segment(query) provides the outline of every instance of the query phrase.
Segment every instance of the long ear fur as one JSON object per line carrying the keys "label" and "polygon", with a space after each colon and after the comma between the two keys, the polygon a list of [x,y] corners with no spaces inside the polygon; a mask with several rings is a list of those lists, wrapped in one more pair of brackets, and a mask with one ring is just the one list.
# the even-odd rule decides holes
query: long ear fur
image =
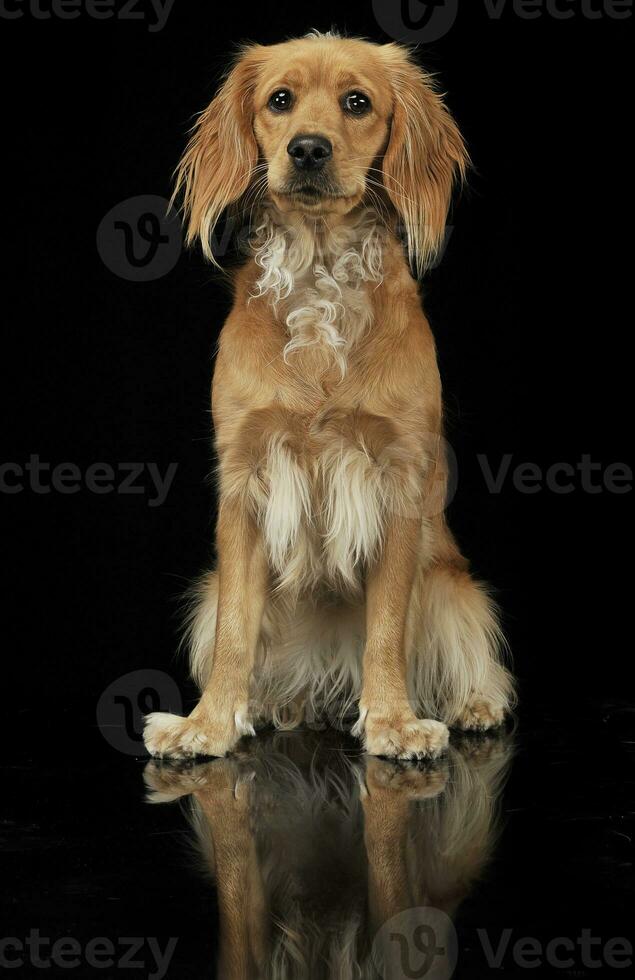
{"label": "long ear fur", "polygon": [[384,181],[387,193],[406,227],[409,262],[420,276],[437,253],[443,241],[448,210],[455,180],[464,180],[469,160],[466,148],[457,126],[444,104],[430,76],[412,61],[407,50],[396,44],[383,45],[381,49],[393,83],[394,99],[390,138],[383,160]]}
{"label": "long ear fur", "polygon": [[258,149],[252,125],[252,96],[265,50],[262,46],[254,45],[245,48],[211,103],[199,116],[193,128],[190,140],[175,174],[175,186],[172,201],[181,197],[187,228],[186,240],[189,245],[199,237],[204,255],[217,266],[212,249],[212,235],[219,218],[226,207],[240,199],[252,182],[254,169],[258,160]]}

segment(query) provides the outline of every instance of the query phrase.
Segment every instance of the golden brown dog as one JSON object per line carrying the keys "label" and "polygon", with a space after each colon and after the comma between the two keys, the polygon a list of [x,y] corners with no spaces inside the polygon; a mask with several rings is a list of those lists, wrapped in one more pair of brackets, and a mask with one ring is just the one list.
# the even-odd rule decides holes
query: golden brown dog
{"label": "golden brown dog", "polygon": [[[183,195],[190,241],[198,240],[212,261],[212,232],[229,206],[252,219],[251,255],[234,278],[234,304],[220,337],[211,396],[220,479],[216,566],[198,587],[189,627],[192,670],[202,690],[200,702],[188,718],[159,713],[148,716],[145,741],[154,756],[225,755],[242,735],[267,722],[288,728],[317,713],[343,719],[359,706],[355,731],[371,754],[401,757],[436,756],[448,746],[448,726],[484,729],[501,724],[513,698],[511,678],[501,661],[502,636],[486,589],[473,580],[444,520],[446,465],[443,447],[441,389],[433,339],[410,268],[421,273],[440,246],[454,182],[463,176],[468,160],[461,135],[429,78],[402,47],[318,34],[276,45],[246,47],[210,106],[200,116],[177,173],[177,192]],[[400,223],[405,231],[406,251],[396,233]]]}

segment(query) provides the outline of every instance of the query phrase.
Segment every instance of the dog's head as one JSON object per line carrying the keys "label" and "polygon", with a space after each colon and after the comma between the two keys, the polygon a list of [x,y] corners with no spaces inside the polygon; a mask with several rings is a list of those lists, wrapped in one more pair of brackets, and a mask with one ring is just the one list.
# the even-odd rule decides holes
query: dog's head
{"label": "dog's head", "polygon": [[428,75],[413,62],[407,50],[395,44],[382,45],[329,35],[317,35],[269,46],[246,46],[211,104],[200,115],[177,173],[176,193],[182,191],[188,222],[188,242],[200,237],[205,254],[213,261],[211,237],[215,225],[225,208],[243,199],[248,207],[256,199],[269,199],[281,212],[301,212],[315,217],[346,214],[361,204],[380,199],[397,213],[405,227],[411,261],[420,272],[441,244],[454,180],[464,175],[468,157],[460,133]]}

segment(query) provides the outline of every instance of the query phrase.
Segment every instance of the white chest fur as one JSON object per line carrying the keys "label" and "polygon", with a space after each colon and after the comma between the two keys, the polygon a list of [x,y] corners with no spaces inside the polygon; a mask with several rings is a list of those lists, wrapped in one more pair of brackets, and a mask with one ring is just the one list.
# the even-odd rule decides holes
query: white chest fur
{"label": "white chest fur", "polygon": [[289,338],[284,349],[285,360],[301,349],[318,347],[333,358],[345,375],[347,353],[363,335],[372,320],[372,307],[368,289],[381,282],[384,230],[375,212],[366,210],[347,225],[330,228],[326,223],[304,222],[285,224],[265,210],[252,241],[256,263],[263,271],[256,283],[255,296],[269,296],[272,305],[286,326]]}

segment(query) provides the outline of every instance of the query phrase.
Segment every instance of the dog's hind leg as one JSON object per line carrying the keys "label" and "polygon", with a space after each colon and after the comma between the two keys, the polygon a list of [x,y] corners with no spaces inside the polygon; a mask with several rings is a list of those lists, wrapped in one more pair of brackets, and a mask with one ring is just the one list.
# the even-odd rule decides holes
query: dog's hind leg
{"label": "dog's hind leg", "polygon": [[415,702],[426,715],[442,719],[448,725],[464,729],[485,730],[500,725],[515,702],[512,676],[504,665],[505,641],[499,624],[497,610],[485,586],[472,578],[462,558],[455,562],[435,563],[419,570],[414,586],[409,621],[409,680]]}

